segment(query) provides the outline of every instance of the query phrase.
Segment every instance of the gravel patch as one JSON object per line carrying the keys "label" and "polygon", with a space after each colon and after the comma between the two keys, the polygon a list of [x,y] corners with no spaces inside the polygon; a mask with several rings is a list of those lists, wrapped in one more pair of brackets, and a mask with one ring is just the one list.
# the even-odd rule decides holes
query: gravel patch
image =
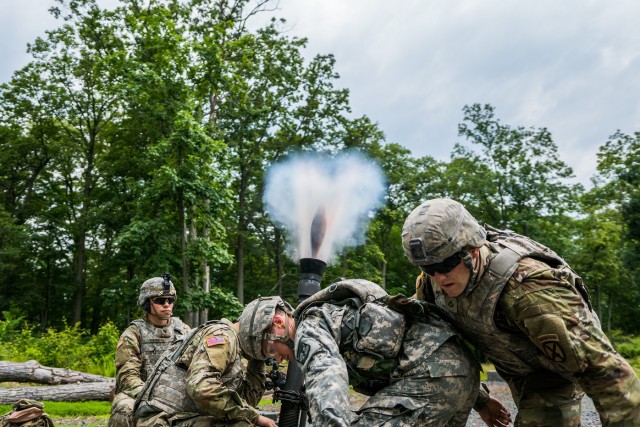
{"label": "gravel patch", "polygon": [[[501,401],[510,411],[513,419],[515,419],[517,411],[509,389],[505,382],[501,381],[495,381],[493,382],[486,382],[492,396]],[[602,425],[598,414],[591,399],[585,395],[582,402],[582,406],[581,427],[599,427]],[[468,427],[483,427],[487,425],[482,421],[477,412],[472,411],[466,425]]]}
{"label": "gravel patch", "polygon": [[[509,389],[505,382],[501,381],[490,381],[486,382],[490,390],[491,395],[499,400],[510,410],[513,420],[517,412]],[[589,397],[585,396],[582,402],[582,408],[581,427],[600,427],[601,425],[598,413],[595,409],[593,402]],[[486,425],[475,411],[472,410],[466,426],[469,427],[485,427]],[[367,396],[357,393],[350,394],[350,402],[353,410],[358,409],[367,398]],[[274,411],[279,413],[280,407],[280,403],[273,405],[263,405],[260,409],[264,411]]]}

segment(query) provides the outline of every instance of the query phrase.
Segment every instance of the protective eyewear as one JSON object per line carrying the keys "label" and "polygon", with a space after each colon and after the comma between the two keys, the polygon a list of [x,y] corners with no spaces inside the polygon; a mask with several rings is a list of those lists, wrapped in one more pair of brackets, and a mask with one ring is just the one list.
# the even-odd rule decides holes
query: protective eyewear
{"label": "protective eyewear", "polygon": [[424,265],[420,266],[421,270],[426,274],[431,276],[435,275],[436,272],[442,274],[446,274],[452,271],[456,267],[460,264],[464,255],[464,252],[458,252],[439,263],[428,265]]}
{"label": "protective eyewear", "polygon": [[265,357],[275,357],[278,355],[278,351],[276,350],[275,345],[276,341],[268,340],[264,340],[262,346],[262,351]]}
{"label": "protective eyewear", "polygon": [[174,304],[175,300],[175,298],[171,297],[160,297],[152,299],[152,302],[157,305],[163,305],[166,303],[168,303],[170,305]]}

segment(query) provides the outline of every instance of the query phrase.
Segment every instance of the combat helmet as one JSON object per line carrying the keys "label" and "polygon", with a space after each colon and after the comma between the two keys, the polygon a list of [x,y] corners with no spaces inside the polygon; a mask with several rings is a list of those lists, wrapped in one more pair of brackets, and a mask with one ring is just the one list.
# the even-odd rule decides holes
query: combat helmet
{"label": "combat helmet", "polygon": [[402,234],[402,241],[406,256],[413,265],[422,266],[440,263],[453,255],[462,251],[467,247],[481,247],[486,237],[486,231],[466,209],[463,205],[456,201],[449,199],[432,199],[424,202],[410,213],[404,224]]}
{"label": "combat helmet", "polygon": [[176,290],[170,279],[170,273],[165,273],[160,277],[154,277],[147,280],[141,285],[138,301],[138,306],[145,307],[145,302],[156,297],[163,296],[171,296],[177,299]]}
{"label": "combat helmet", "polygon": [[285,313],[290,314],[293,312],[291,305],[278,296],[258,298],[247,305],[238,319],[239,327],[239,343],[242,350],[245,355],[256,360],[266,360],[267,357],[263,354],[262,347],[262,343],[264,339],[286,342],[290,347],[294,346],[291,340],[286,334],[288,333],[287,328],[285,328],[285,336],[275,336],[269,333],[276,313],[276,309],[282,309]]}

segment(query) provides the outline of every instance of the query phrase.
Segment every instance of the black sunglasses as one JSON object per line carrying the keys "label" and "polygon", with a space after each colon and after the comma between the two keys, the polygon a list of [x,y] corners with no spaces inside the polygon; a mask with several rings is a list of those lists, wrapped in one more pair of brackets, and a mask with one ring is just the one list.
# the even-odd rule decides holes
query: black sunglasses
{"label": "black sunglasses", "polygon": [[441,262],[436,264],[426,265],[420,266],[421,270],[428,275],[433,276],[436,272],[442,274],[446,274],[453,270],[456,266],[457,267],[462,260],[465,254],[464,252],[459,252],[445,259]]}
{"label": "black sunglasses", "polygon": [[165,303],[174,304],[175,300],[175,298],[171,297],[160,297],[152,299],[152,302],[157,305],[164,305]]}

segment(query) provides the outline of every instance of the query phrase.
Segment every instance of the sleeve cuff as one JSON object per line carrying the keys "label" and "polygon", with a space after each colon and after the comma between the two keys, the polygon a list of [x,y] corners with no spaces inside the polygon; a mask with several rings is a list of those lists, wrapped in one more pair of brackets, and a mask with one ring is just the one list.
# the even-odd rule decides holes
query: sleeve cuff
{"label": "sleeve cuff", "polygon": [[478,395],[474,404],[473,408],[477,411],[483,407],[485,406],[485,405],[488,401],[490,397],[489,393],[489,389],[485,383],[481,383],[481,387],[479,389]]}

